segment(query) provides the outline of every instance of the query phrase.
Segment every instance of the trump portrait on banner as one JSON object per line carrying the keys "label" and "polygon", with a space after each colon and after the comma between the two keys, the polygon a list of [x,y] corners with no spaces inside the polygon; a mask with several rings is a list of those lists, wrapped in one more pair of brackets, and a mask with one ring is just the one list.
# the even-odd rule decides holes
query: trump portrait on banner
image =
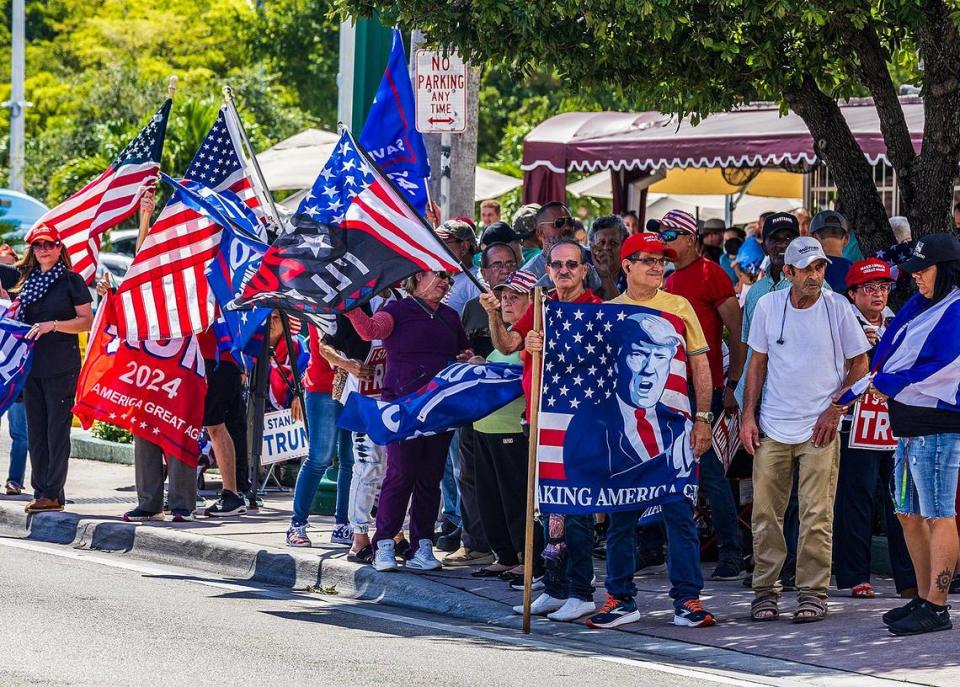
{"label": "trump portrait on banner", "polygon": [[669,453],[668,462],[682,474],[689,474],[694,462],[689,440],[685,440],[690,424],[673,399],[682,389],[669,389],[686,382],[672,370],[678,361],[682,366],[684,341],[680,332],[666,319],[650,312],[633,314],[620,324],[611,334],[615,378],[612,390],[601,395],[597,403],[584,407],[574,415],[565,437],[564,452],[566,474],[576,476],[582,469],[596,475],[598,461],[605,460],[605,471],[611,480],[616,480],[656,458]]}

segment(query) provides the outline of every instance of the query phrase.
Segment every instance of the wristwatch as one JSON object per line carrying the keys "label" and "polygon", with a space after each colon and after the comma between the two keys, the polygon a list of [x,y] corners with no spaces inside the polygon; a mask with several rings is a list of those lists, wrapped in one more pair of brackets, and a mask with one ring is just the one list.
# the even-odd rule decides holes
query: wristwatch
{"label": "wristwatch", "polygon": [[714,414],[711,412],[702,411],[695,414],[695,420],[704,422],[712,426],[714,419]]}

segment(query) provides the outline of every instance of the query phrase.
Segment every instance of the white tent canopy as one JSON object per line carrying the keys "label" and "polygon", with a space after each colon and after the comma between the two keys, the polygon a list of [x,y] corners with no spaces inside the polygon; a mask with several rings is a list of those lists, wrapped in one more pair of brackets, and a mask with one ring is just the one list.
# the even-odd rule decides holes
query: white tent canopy
{"label": "white tent canopy", "polygon": [[[649,193],[647,198],[646,217],[651,218],[660,218],[670,210],[674,209],[683,210],[703,220],[713,218],[724,219],[726,196],[720,195],[673,195]],[[800,198],[780,198],[743,195],[733,212],[733,224],[739,225],[756,221],[763,212],[789,212],[803,206]]]}
{"label": "white tent canopy", "polygon": [[[317,129],[306,129],[258,154],[257,157],[269,191],[285,190],[304,191],[312,186],[322,167],[331,154],[339,136],[335,133]],[[477,166],[475,178],[475,201],[498,197],[521,186],[522,180]],[[281,203],[287,207],[295,207],[306,193],[295,193]]]}

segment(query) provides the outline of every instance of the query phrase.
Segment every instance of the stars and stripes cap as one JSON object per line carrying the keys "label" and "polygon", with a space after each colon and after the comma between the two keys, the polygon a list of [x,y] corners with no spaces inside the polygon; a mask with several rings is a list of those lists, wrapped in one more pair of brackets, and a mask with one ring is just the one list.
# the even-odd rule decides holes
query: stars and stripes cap
{"label": "stars and stripes cap", "polygon": [[659,226],[659,231],[662,232],[667,229],[673,229],[686,232],[697,235],[699,229],[697,220],[690,214],[681,210],[670,210],[660,219]]}
{"label": "stars and stripes cap", "polygon": [[492,288],[495,290],[503,288],[508,288],[522,294],[528,294],[534,287],[538,280],[537,276],[533,273],[522,269],[513,272],[500,284]]}

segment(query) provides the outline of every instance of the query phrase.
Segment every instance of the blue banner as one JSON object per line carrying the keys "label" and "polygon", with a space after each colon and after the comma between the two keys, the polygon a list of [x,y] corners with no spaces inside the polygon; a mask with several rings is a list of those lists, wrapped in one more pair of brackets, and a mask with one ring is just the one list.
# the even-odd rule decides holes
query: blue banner
{"label": "blue banner", "polygon": [[21,322],[4,318],[0,322],[0,414],[4,413],[11,404],[15,402],[22,392],[23,387],[32,365],[32,354],[35,341],[24,337],[32,326]]}
{"label": "blue banner", "polygon": [[415,129],[415,98],[409,74],[401,33],[395,30],[388,64],[359,138],[361,144],[392,181],[407,197],[413,206],[421,215],[425,213],[427,200],[426,185],[431,172],[422,134]]}
{"label": "blue banner", "polygon": [[425,435],[439,433],[472,423],[503,407],[523,394],[521,384],[522,366],[500,363],[477,365],[458,363],[444,369],[419,390],[392,401],[383,401],[363,396],[355,392],[350,394],[338,420],[338,427],[366,433],[374,443],[381,445]]}
{"label": "blue banner", "polygon": [[546,513],[577,514],[634,510],[653,515],[657,505],[685,498],[696,499],[696,462],[691,445],[692,426],[687,386],[685,325],[678,316],[649,308],[619,304],[559,303],[545,303],[545,345],[537,438],[539,506]]}

